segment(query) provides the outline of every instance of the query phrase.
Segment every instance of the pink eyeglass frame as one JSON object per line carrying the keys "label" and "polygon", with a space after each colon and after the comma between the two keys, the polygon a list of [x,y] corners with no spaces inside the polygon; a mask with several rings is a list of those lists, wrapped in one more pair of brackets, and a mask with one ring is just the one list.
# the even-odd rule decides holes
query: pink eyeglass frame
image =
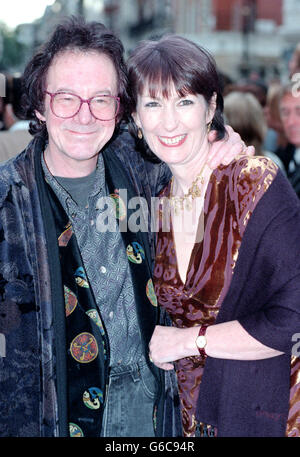
{"label": "pink eyeglass frame", "polygon": [[[101,119],[95,116],[92,111],[90,106],[91,100],[95,98],[95,96],[88,99],[84,99],[79,96],[80,95],[74,94],[70,94],[67,92],[60,91],[58,92],[52,93],[48,91],[44,92],[50,96],[50,104],[52,112],[55,116],[64,119],[68,119],[73,117],[77,115],[79,112],[81,108],[83,103],[87,103],[91,114],[95,119],[103,121],[108,121],[112,120],[116,118],[119,112],[120,106],[120,97],[115,96],[111,95],[101,95],[102,97],[106,97],[114,99],[117,101],[117,108],[116,113],[114,117],[110,119]],[[59,94],[66,94],[74,96],[80,99],[80,104],[78,109],[75,114],[71,115],[73,116],[69,116],[63,117],[64,116],[59,116],[54,112],[53,107],[53,97]]]}

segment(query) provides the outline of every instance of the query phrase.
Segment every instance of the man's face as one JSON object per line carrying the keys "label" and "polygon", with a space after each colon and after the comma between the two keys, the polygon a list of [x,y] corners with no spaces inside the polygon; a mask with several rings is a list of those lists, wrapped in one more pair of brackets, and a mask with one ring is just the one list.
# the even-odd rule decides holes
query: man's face
{"label": "man's face", "polygon": [[280,114],[285,134],[289,142],[293,144],[297,147],[300,147],[300,97],[295,97],[290,93],[286,93],[282,98],[280,102]]}
{"label": "man's face", "polygon": [[[45,93],[45,106],[44,113],[36,113],[39,119],[46,122],[49,139],[49,145],[45,152],[46,161],[51,172],[58,176],[64,176],[75,177],[89,174],[96,166],[98,154],[112,136],[115,128],[115,119],[108,121],[101,121],[93,117],[87,103],[83,103],[79,112],[71,118],[65,119],[54,116],[50,106],[50,96]],[[47,72],[46,87],[47,92],[55,93],[61,91],[77,95],[85,100],[98,95],[117,95],[117,74],[113,63],[106,55],[95,52],[82,53],[80,50],[67,51],[55,57]]]}

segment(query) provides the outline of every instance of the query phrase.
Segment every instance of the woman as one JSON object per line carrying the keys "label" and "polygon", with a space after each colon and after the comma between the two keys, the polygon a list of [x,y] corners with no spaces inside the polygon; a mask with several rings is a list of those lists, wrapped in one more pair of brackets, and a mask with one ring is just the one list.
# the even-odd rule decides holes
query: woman
{"label": "woman", "polygon": [[[154,275],[156,293],[160,306],[166,309],[172,320],[172,326],[156,326],[149,348],[153,363],[167,371],[176,368],[181,404],[182,422],[185,436],[201,435],[236,436],[275,436],[294,435],[299,433],[297,396],[299,361],[290,355],[296,339],[292,339],[300,328],[300,263],[296,248],[300,242],[300,207],[297,199],[286,180],[272,161],[265,157],[241,157],[227,165],[212,169],[207,166],[210,145],[207,136],[210,128],[216,130],[220,139],[224,135],[223,104],[215,63],[208,53],[190,41],[178,36],[167,36],[158,41],[142,42],[128,59],[129,79],[132,90],[132,112],[137,137],[144,140],[159,159],[167,163],[174,177],[161,194],[156,260]],[[171,216],[170,227],[165,223],[169,208]]]}

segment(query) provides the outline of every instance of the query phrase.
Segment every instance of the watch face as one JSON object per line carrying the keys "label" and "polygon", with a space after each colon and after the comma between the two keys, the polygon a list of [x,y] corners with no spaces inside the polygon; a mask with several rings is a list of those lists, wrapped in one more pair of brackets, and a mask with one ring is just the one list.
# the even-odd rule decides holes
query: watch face
{"label": "watch face", "polygon": [[206,343],[206,337],[203,335],[199,336],[198,336],[196,340],[197,347],[201,349],[205,347]]}

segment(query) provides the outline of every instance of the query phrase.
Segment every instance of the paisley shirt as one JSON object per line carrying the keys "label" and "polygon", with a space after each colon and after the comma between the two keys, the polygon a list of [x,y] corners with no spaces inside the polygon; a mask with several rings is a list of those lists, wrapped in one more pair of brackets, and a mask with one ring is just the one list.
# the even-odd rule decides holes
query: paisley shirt
{"label": "paisley shirt", "polygon": [[[163,198],[159,213],[160,220],[154,276],[155,289],[160,305],[166,309],[171,317],[173,325],[182,328],[195,326],[201,324],[213,325],[228,289],[239,253],[241,242],[250,217],[260,199],[268,189],[277,172],[277,167],[273,162],[264,157],[242,157],[227,166],[221,166],[212,172],[206,192],[204,206],[204,235],[201,242],[195,243],[191,255],[185,284],[181,281],[178,270],[175,246],[171,230],[162,232]],[[185,436],[193,436],[196,428],[195,413],[204,367],[201,357],[187,357],[176,362],[176,369],[180,395],[183,426]],[[161,197],[169,197],[170,185],[161,193]],[[297,382],[294,373],[294,386]],[[299,407],[295,409],[298,413]]]}

